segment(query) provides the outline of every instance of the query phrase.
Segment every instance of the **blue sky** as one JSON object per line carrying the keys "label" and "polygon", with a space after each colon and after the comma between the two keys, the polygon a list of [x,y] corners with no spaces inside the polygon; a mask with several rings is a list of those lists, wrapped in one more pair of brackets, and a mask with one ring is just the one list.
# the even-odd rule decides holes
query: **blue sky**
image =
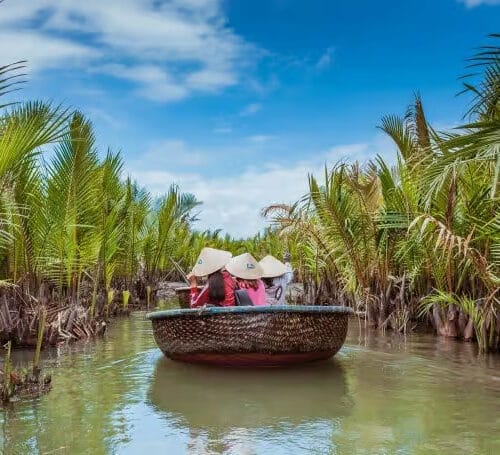
{"label": "blue sky", "polygon": [[307,172],[321,172],[322,166],[342,159],[366,161],[379,154],[390,160],[394,157],[393,145],[375,128],[384,114],[403,113],[416,91],[421,93],[429,120],[439,129],[456,125],[464,112],[467,98],[455,96],[460,88],[458,77],[464,73],[465,59],[486,41],[486,35],[500,30],[500,0],[408,0],[404,1],[308,0],[106,0],[6,0],[0,6],[0,65],[23,58],[29,60],[29,82],[18,97],[51,99],[83,110],[94,122],[102,154],[109,147],[123,152],[127,173],[156,194],[163,193],[173,181],[205,202],[198,228],[221,228],[237,236],[251,234],[265,226],[259,215],[261,207],[272,202],[292,202],[307,190]]}

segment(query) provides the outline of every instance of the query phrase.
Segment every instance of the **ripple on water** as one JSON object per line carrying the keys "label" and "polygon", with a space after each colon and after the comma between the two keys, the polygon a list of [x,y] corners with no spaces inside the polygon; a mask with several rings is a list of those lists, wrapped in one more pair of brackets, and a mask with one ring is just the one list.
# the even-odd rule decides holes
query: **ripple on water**
{"label": "ripple on water", "polygon": [[[46,363],[53,376],[54,389],[49,395],[2,412],[2,430],[0,441],[5,453],[117,453],[121,454],[156,453],[298,454],[302,453],[363,454],[413,454],[500,453],[500,442],[496,436],[500,427],[500,361],[498,356],[478,357],[474,345],[445,340],[425,335],[400,336],[360,330],[358,324],[352,324],[346,345],[332,361],[286,370],[229,370],[179,364],[165,359],[155,345],[150,326],[143,313],[115,321],[111,326],[105,339],[94,343],[83,343],[44,352]],[[32,356],[21,353],[19,363],[29,362]]]}

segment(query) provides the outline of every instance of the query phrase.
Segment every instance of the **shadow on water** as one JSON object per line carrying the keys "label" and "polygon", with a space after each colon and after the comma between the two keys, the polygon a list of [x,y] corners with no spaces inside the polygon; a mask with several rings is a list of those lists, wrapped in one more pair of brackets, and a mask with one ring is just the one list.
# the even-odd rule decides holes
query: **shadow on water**
{"label": "shadow on water", "polygon": [[210,427],[219,429],[239,427],[253,428],[285,424],[298,425],[302,423],[334,419],[347,415],[352,404],[348,394],[347,384],[342,365],[335,361],[331,361],[308,365],[300,368],[252,370],[245,369],[231,370],[176,363],[161,357],[157,362],[148,394],[149,403],[173,424],[187,428],[205,428]]}
{"label": "shadow on water", "polygon": [[[359,329],[358,324],[351,324],[345,346],[331,361],[284,369],[242,370],[212,368],[173,362],[164,358],[154,342],[150,323],[141,312],[113,322],[105,338],[89,343],[77,343],[44,352],[45,366],[52,375],[54,388],[50,394],[0,412],[0,453],[25,454],[72,453],[83,454],[139,454],[143,453],[236,454],[377,454],[440,455],[500,453],[500,411],[500,359],[498,355],[478,356],[474,345],[417,333],[407,337]],[[30,366],[33,352],[18,351],[15,356],[16,365]]]}

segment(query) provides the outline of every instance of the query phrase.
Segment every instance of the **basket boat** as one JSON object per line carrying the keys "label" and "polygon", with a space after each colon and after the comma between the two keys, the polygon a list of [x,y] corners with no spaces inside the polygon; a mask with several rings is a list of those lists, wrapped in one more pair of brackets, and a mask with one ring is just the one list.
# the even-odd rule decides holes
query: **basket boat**
{"label": "basket boat", "polygon": [[[179,287],[175,288],[175,292],[178,298],[178,300],[180,308],[186,309],[190,308],[190,294],[191,288],[188,286],[181,286],[183,287]],[[203,288],[203,286],[198,286],[198,290],[204,289]]]}
{"label": "basket boat", "polygon": [[242,307],[215,307],[161,311],[154,312],[146,315],[152,322],[154,336],[157,344],[164,354],[171,359],[179,361],[227,366],[256,366],[269,367],[308,362],[327,359],[335,355],[345,342],[348,325],[348,317],[352,310],[346,307],[336,306],[284,306]]}

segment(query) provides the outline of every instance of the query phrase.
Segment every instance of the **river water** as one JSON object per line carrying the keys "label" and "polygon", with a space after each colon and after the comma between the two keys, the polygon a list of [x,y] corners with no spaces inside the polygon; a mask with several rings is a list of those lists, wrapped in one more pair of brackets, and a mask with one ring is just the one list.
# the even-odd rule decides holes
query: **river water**
{"label": "river water", "polygon": [[[500,454],[500,355],[478,356],[473,345],[437,338],[431,335],[413,335],[408,337],[364,331],[355,320],[351,322],[347,343],[333,360],[299,368],[263,371],[219,369],[175,363],[164,358],[155,345],[150,324],[140,312],[113,322],[105,338],[96,342],[73,345],[45,352],[45,369],[53,375],[53,389],[47,396],[0,411],[0,445],[6,454],[318,454]],[[17,363],[29,362],[33,353],[17,352]]]}

